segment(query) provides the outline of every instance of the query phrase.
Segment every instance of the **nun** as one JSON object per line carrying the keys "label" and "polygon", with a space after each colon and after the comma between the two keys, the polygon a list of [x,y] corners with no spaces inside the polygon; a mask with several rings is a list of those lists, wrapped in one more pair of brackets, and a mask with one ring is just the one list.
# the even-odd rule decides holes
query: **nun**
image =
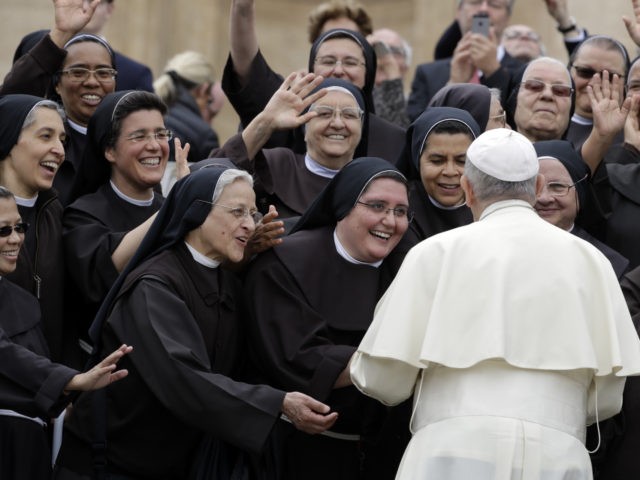
{"label": "nun", "polygon": [[481,132],[479,125],[467,111],[449,107],[430,107],[412,123],[408,130],[405,147],[398,165],[399,169],[406,174],[410,185],[409,193],[410,203],[414,213],[414,219],[398,250],[406,252],[419,242],[431,236],[473,222],[472,213],[465,203],[465,199],[460,180],[463,173],[467,149],[472,142]]}
{"label": "nun", "polygon": [[63,310],[64,282],[64,259],[62,243],[62,206],[52,185],[58,170],[65,160],[64,144],[66,136],[63,120],[64,115],[55,102],[31,95],[13,94],[0,98],[0,185],[10,190],[15,196],[21,218],[32,226],[26,233],[25,243],[15,271],[7,275],[7,279],[15,283],[35,296],[39,301],[42,313],[42,325],[52,359],[60,361],[63,351],[63,340],[65,324]]}
{"label": "nun", "polygon": [[[252,174],[256,180],[256,191],[259,210],[266,214],[270,205],[274,205],[280,218],[300,217],[313,201],[342,167],[353,159],[362,134],[366,105],[362,92],[350,82],[334,78],[323,79],[312,74],[299,79],[294,72],[285,80],[262,112],[240,133],[231,138],[221,149],[214,153],[213,157],[229,157],[236,165]],[[262,148],[273,131],[303,124],[305,139],[305,153],[297,153],[289,148]]]}
{"label": "nun", "polygon": [[610,260],[616,274],[619,280],[628,269],[629,261],[621,254],[596,238],[581,227],[576,222],[581,206],[585,205],[590,194],[589,183],[590,170],[569,141],[549,140],[534,143],[539,162],[540,172],[545,178],[545,186],[537,196],[534,208],[541,217],[551,223],[579,237],[595,246]]}
{"label": "nun", "polygon": [[378,403],[367,399],[351,386],[347,367],[351,356],[371,321],[376,303],[394,276],[392,265],[387,260],[409,226],[412,214],[409,208],[406,179],[392,164],[380,158],[364,157],[351,161],[335,176],[294,227],[282,244],[262,254],[252,263],[246,277],[244,298],[249,311],[249,334],[252,380],[287,390],[300,390],[328,404],[339,416],[334,428],[324,434],[312,436],[299,432],[283,421],[277,425],[273,451],[281,478],[325,479],[392,478],[403,448],[402,440],[390,441],[400,436],[403,429],[384,428],[386,410]]}
{"label": "nun", "polygon": [[90,352],[86,331],[98,308],[118,275],[137,247],[164,199],[156,190],[162,178],[169,156],[169,142],[173,134],[165,128],[164,119],[166,107],[157,95],[143,91],[119,91],[106,96],[90,119],[87,134],[87,144],[72,194],[73,201],[65,210],[63,220],[63,237],[71,295],[66,306],[67,316],[76,330],[74,334],[85,352]]}
{"label": "nun", "polygon": [[235,274],[221,267],[222,263],[236,263],[242,260],[245,247],[258,219],[251,177],[243,171],[213,165],[196,171],[176,183],[135,254],[113,286],[98,313],[90,332],[97,357],[125,338],[137,347],[125,361],[130,375],[127,382],[111,386],[103,391],[81,395],[74,404],[73,415],[67,420],[57,470],[57,479],[76,479],[99,473],[118,477],[166,479],[185,478],[193,465],[198,445],[207,433],[244,451],[258,454],[276,421],[283,412],[300,428],[317,433],[333,424],[337,414],[328,412],[330,408],[301,393],[287,393],[262,385],[250,385],[234,381],[233,376],[239,365],[243,335],[239,299],[239,281]]}

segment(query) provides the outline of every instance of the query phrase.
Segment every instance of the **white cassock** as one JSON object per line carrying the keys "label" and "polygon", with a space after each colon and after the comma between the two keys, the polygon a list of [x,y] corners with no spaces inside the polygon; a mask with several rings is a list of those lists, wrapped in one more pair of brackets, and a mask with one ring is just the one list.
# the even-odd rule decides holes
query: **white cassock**
{"label": "white cassock", "polygon": [[526,202],[514,200],[490,204],[478,222],[431,237],[410,250],[395,280],[377,305],[374,319],[351,363],[351,378],[360,391],[392,406],[414,395],[414,408],[411,423],[412,436],[396,478],[425,480],[592,479],[590,460],[584,445],[586,424],[612,416],[620,410],[625,377],[640,373],[640,344],[611,264],[594,246],[542,220]]}

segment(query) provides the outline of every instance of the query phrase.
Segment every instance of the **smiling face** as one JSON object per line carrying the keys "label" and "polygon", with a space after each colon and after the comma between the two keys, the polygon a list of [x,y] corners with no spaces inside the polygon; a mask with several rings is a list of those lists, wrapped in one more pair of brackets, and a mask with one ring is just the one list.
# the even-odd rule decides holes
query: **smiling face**
{"label": "smiling face", "polygon": [[[92,74],[84,81],[76,82],[68,75],[62,74],[56,87],[56,92],[60,95],[66,113],[69,119],[83,126],[87,125],[90,118],[105,95],[114,91],[116,84],[115,79],[101,82]],[[92,70],[99,68],[113,68],[110,55],[103,45],[92,41],[84,41],[70,45],[67,49],[67,53],[61,71],[72,67],[80,67]]]}
{"label": "smiling face", "polygon": [[[350,255],[358,261],[370,263],[382,260],[395,248],[409,226],[408,217],[399,218],[389,211],[379,213],[358,202],[349,213],[349,214],[337,223],[336,232],[341,243]],[[389,178],[380,178],[373,181],[357,201],[369,204],[383,203],[388,209],[401,207],[408,208],[408,201],[407,188],[399,181]]]}
{"label": "smiling face", "polygon": [[[360,88],[364,87],[365,82],[366,68],[364,54],[362,49],[352,38],[330,38],[322,43],[317,50],[314,65],[314,73],[321,75],[326,78],[340,78],[353,84]],[[347,66],[343,64],[330,67],[323,66],[320,61],[323,58],[331,58],[344,62],[352,59],[358,63],[352,66]]]}
{"label": "smiling face", "polygon": [[[219,206],[213,206],[209,214],[203,224],[188,233],[185,239],[191,246],[204,255],[216,261],[229,261],[235,263],[240,262],[243,258],[246,245],[249,238],[255,229],[255,224],[251,216],[238,218],[227,208]],[[252,211],[256,211],[254,190],[246,180],[237,179],[224,188],[216,203],[232,208],[246,208]]]}
{"label": "smiling face", "polygon": [[[163,115],[158,110],[138,110],[124,118],[119,136],[114,147],[106,148],[105,157],[112,164],[111,179],[119,190],[130,197],[138,199],[148,199],[152,194],[152,188],[161,182],[169,155],[169,141],[152,138],[151,133],[165,130]],[[146,138],[140,141],[135,142],[129,138],[139,134],[147,134]]]}
{"label": "smiling face", "polygon": [[33,198],[37,193],[51,188],[57,170],[65,158],[65,154],[63,145],[66,135],[62,119],[57,111],[49,108],[39,107],[34,112],[34,122],[22,131],[17,142],[11,150],[7,158],[0,162],[0,178],[4,186],[10,189],[15,195],[25,198]]}
{"label": "smiling face", "polygon": [[575,219],[578,213],[579,206],[576,189],[571,187],[567,194],[563,196],[552,195],[546,184],[553,182],[569,185],[574,183],[569,173],[559,160],[551,158],[544,158],[539,160],[539,173],[543,175],[545,180],[545,188],[537,195],[536,202],[534,207],[541,218],[556,226],[565,230],[570,230],[574,224]]}
{"label": "smiling face", "polygon": [[[6,275],[14,271],[17,264],[18,254],[24,239],[24,234],[19,234],[14,229],[8,237],[0,237],[0,276]],[[10,226],[14,226],[22,220],[18,212],[14,198],[0,198],[0,227]]]}
{"label": "smiling face", "polygon": [[340,113],[343,109],[359,109],[360,107],[353,96],[344,92],[334,90],[329,92],[312,107],[329,107],[335,111],[331,114],[328,109],[319,109],[319,115],[308,122],[305,129],[305,139],[308,153],[313,160],[328,168],[339,169],[353,159],[356,147],[360,141],[362,130],[362,118],[350,118],[351,116]]}
{"label": "smiling face", "polygon": [[[606,70],[610,73],[610,81],[614,73],[620,76],[625,76],[625,61],[620,50],[616,48],[612,50],[603,48],[601,46],[593,44],[586,44],[580,48],[576,55],[571,68],[571,75],[575,83],[576,93],[576,113],[587,118],[593,118],[593,113],[591,107],[591,103],[587,91],[587,86],[594,80],[591,78],[583,78],[577,73],[585,69],[590,69],[599,72]],[[621,78],[619,85],[620,104],[623,100],[624,96],[624,78]]]}
{"label": "smiling face", "polygon": [[526,69],[522,78],[523,82],[530,79],[537,80],[545,84],[543,90],[538,92],[529,90],[522,84],[518,90],[517,105],[514,118],[518,132],[526,136],[529,140],[534,141],[560,139],[569,124],[571,105],[571,97],[558,96],[552,92],[551,85],[558,85],[571,86],[569,72],[560,62],[549,59],[534,60]]}
{"label": "smiling face", "polygon": [[467,149],[473,140],[469,135],[461,133],[450,134],[446,133],[430,133],[420,158],[420,175],[423,186],[428,195],[443,206],[453,206],[462,204],[464,200],[464,193],[460,185],[460,179],[463,173]]}

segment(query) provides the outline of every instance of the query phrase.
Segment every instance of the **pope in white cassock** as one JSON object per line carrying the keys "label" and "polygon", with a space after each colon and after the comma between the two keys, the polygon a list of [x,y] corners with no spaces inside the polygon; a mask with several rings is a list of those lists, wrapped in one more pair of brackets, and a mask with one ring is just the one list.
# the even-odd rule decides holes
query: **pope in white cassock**
{"label": "pope in white cassock", "polygon": [[363,392],[391,406],[413,396],[412,437],[395,478],[429,480],[470,479],[479,480],[524,479],[551,480],[592,478],[589,456],[584,444],[586,425],[609,417],[620,411],[625,377],[640,373],[640,344],[611,264],[594,246],[538,217],[532,206],[544,181],[538,174],[538,160],[532,144],[522,135],[507,129],[493,129],[479,136],[468,149],[462,185],[476,222],[429,238],[411,249],[394,281],[377,305],[374,319],[351,363],[351,380]]}

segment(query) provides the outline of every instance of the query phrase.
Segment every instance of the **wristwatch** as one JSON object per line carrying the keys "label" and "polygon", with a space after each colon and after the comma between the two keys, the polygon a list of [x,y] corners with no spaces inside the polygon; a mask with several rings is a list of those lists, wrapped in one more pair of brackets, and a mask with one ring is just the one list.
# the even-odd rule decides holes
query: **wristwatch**
{"label": "wristwatch", "polygon": [[565,34],[577,29],[577,26],[576,21],[574,17],[570,17],[570,22],[572,23],[568,26],[563,28],[559,25],[558,24],[557,29],[560,33]]}

